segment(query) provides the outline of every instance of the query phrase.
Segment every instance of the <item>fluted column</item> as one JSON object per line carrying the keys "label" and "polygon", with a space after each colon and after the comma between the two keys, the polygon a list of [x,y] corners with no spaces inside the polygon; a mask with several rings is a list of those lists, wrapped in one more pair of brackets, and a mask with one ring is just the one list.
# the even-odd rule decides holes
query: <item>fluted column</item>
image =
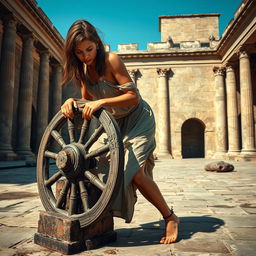
{"label": "fluted column", "polygon": [[17,149],[18,154],[24,157],[33,156],[30,145],[31,135],[32,106],[33,90],[33,45],[34,39],[31,33],[28,35],[23,35],[23,47],[21,61],[20,82],[19,97],[18,114]]}
{"label": "fluted column", "polygon": [[221,68],[215,67],[213,71],[214,71],[215,77],[215,107],[216,119],[215,117],[216,125],[216,149],[215,156],[213,157],[219,158],[225,156],[227,149],[227,145],[226,118],[225,97],[225,82],[224,77],[225,73],[223,68]]}
{"label": "fluted column", "polygon": [[131,69],[133,70],[128,70],[128,72],[132,79],[135,84],[137,83],[137,75],[139,71],[138,69]]}
{"label": "fluted column", "polygon": [[53,117],[60,109],[62,101],[62,89],[61,85],[62,73],[62,68],[60,64],[53,64],[52,67],[52,84],[51,82],[52,89],[52,93],[51,112],[51,116]]}
{"label": "fluted column", "polygon": [[36,127],[37,127],[36,133],[37,149],[38,150],[42,136],[48,123],[49,109],[49,52],[47,51],[41,51],[40,54],[40,60],[39,75],[38,86],[37,107],[37,123]]}
{"label": "fluted column", "polygon": [[12,145],[12,135],[13,113],[13,107],[15,75],[15,57],[16,35],[16,21],[11,18],[4,20],[3,28],[2,49],[1,55],[0,70],[0,134],[0,159],[8,160],[14,159],[17,155],[13,152]]}
{"label": "fluted column", "polygon": [[158,107],[158,123],[157,121],[158,129],[158,135],[159,141],[158,150],[159,148],[158,154],[161,158],[161,156],[166,156],[170,157],[171,155],[169,149],[169,137],[170,131],[169,127],[170,127],[169,119],[168,98],[169,100],[168,93],[168,84],[167,75],[169,74],[170,70],[171,69],[165,68],[158,68],[157,71],[159,76],[158,87],[157,103]]}
{"label": "fluted column", "polygon": [[239,141],[238,114],[237,101],[236,88],[236,84],[235,73],[233,67],[229,64],[226,69],[226,82],[227,104],[227,110],[228,132],[228,143],[229,141],[228,149],[228,153],[231,155],[235,155],[239,153],[240,151]]}
{"label": "fluted column", "polygon": [[242,140],[242,153],[247,154],[256,154],[255,143],[254,125],[253,116],[253,103],[252,86],[251,75],[250,62],[249,57],[246,51],[242,50],[239,55],[240,77],[240,83],[241,105],[241,118]]}

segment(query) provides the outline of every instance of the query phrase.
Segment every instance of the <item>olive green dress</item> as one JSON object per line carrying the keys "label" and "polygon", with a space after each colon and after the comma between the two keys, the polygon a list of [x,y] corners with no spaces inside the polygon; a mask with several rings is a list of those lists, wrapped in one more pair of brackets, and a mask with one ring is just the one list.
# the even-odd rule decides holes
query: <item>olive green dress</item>
{"label": "olive green dress", "polygon": [[119,125],[123,139],[125,151],[124,184],[123,183],[119,192],[112,206],[114,216],[124,218],[127,223],[131,222],[134,211],[134,206],[137,200],[136,191],[136,187],[132,182],[132,180],[137,171],[145,164],[145,173],[153,178],[152,175],[152,171],[154,166],[153,151],[155,148],[155,122],[153,113],[150,107],[141,97],[135,83],[131,82],[121,85],[114,84],[104,80],[99,81],[95,84],[92,84],[87,77],[86,82],[88,92],[96,99],[108,98],[121,95],[129,90],[135,91],[141,101],[138,105],[127,107],[105,107],[105,109],[113,115]]}

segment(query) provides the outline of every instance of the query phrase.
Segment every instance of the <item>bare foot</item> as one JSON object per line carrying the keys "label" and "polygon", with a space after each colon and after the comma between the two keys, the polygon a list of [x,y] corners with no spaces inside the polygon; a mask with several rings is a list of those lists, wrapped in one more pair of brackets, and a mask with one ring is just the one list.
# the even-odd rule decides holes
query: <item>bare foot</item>
{"label": "bare foot", "polygon": [[178,234],[178,226],[179,222],[180,222],[178,217],[174,214],[173,215],[166,219],[165,222],[166,231],[165,232],[165,236],[161,238],[160,243],[161,244],[168,244],[173,243],[177,240]]}

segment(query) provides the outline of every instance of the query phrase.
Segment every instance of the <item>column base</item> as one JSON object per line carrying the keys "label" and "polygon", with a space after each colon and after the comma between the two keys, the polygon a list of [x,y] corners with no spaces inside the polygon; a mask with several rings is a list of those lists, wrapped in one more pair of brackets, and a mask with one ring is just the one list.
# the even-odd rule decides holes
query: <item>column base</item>
{"label": "column base", "polygon": [[35,154],[30,150],[25,150],[19,149],[21,150],[17,149],[15,152],[17,153],[20,158],[20,159],[25,160],[29,158],[29,159],[31,158],[35,158]]}
{"label": "column base", "polygon": [[19,159],[18,155],[11,150],[1,150],[0,153],[0,160],[6,161],[10,161],[17,160]]}
{"label": "column base", "polygon": [[226,159],[227,155],[227,152],[216,152],[213,156],[212,158],[214,159],[221,160]]}
{"label": "column base", "polygon": [[157,154],[156,152],[157,159],[173,159],[173,156],[169,153],[171,152],[158,152]]}
{"label": "column base", "polygon": [[256,149],[242,149],[241,152],[241,154],[250,155],[256,155]]}
{"label": "column base", "polygon": [[255,161],[256,163],[256,150],[252,149],[254,150],[242,150],[240,154],[236,159],[238,161]]}

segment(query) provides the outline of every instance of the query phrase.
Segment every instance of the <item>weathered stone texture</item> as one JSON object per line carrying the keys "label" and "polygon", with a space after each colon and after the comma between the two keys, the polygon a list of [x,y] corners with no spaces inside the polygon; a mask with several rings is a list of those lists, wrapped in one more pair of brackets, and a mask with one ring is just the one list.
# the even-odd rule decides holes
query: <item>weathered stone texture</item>
{"label": "weathered stone texture", "polygon": [[[214,83],[208,78],[212,76],[212,67],[196,67],[198,66],[184,67],[178,68],[172,68],[173,76],[170,78],[169,83],[170,113],[171,126],[172,150],[173,154],[181,157],[181,131],[182,125],[187,119],[194,118],[203,122],[206,127],[206,131],[211,130],[214,123]],[[205,146],[206,153],[213,150],[213,143]],[[209,136],[208,140],[210,141],[213,134],[208,134]]]}
{"label": "weathered stone texture", "polygon": [[[205,153],[206,157],[211,157],[215,149],[214,136],[213,128],[215,124],[214,113],[214,99],[215,95],[213,74],[211,65],[202,66],[193,65],[189,66],[173,67],[167,79],[169,93],[170,123],[170,131],[169,138],[171,139],[169,147],[169,151],[176,157],[181,157],[181,129],[184,122],[191,118],[195,118],[205,125]],[[158,107],[159,102],[157,101],[159,77],[155,68],[146,68],[140,67],[140,76],[137,81],[137,85],[144,100],[148,102],[153,109],[157,125],[156,136],[157,145],[159,145],[159,135],[161,132],[159,129],[159,121],[160,115]],[[157,153],[160,146],[157,146]]]}
{"label": "weathered stone texture", "polygon": [[209,35],[213,35],[215,39],[219,39],[218,19],[218,15],[212,16],[202,15],[204,16],[196,15],[182,15],[178,16],[163,16],[161,19],[161,41],[163,42],[167,40],[169,36],[172,38],[173,42],[178,43],[184,41],[192,41],[209,42]]}

